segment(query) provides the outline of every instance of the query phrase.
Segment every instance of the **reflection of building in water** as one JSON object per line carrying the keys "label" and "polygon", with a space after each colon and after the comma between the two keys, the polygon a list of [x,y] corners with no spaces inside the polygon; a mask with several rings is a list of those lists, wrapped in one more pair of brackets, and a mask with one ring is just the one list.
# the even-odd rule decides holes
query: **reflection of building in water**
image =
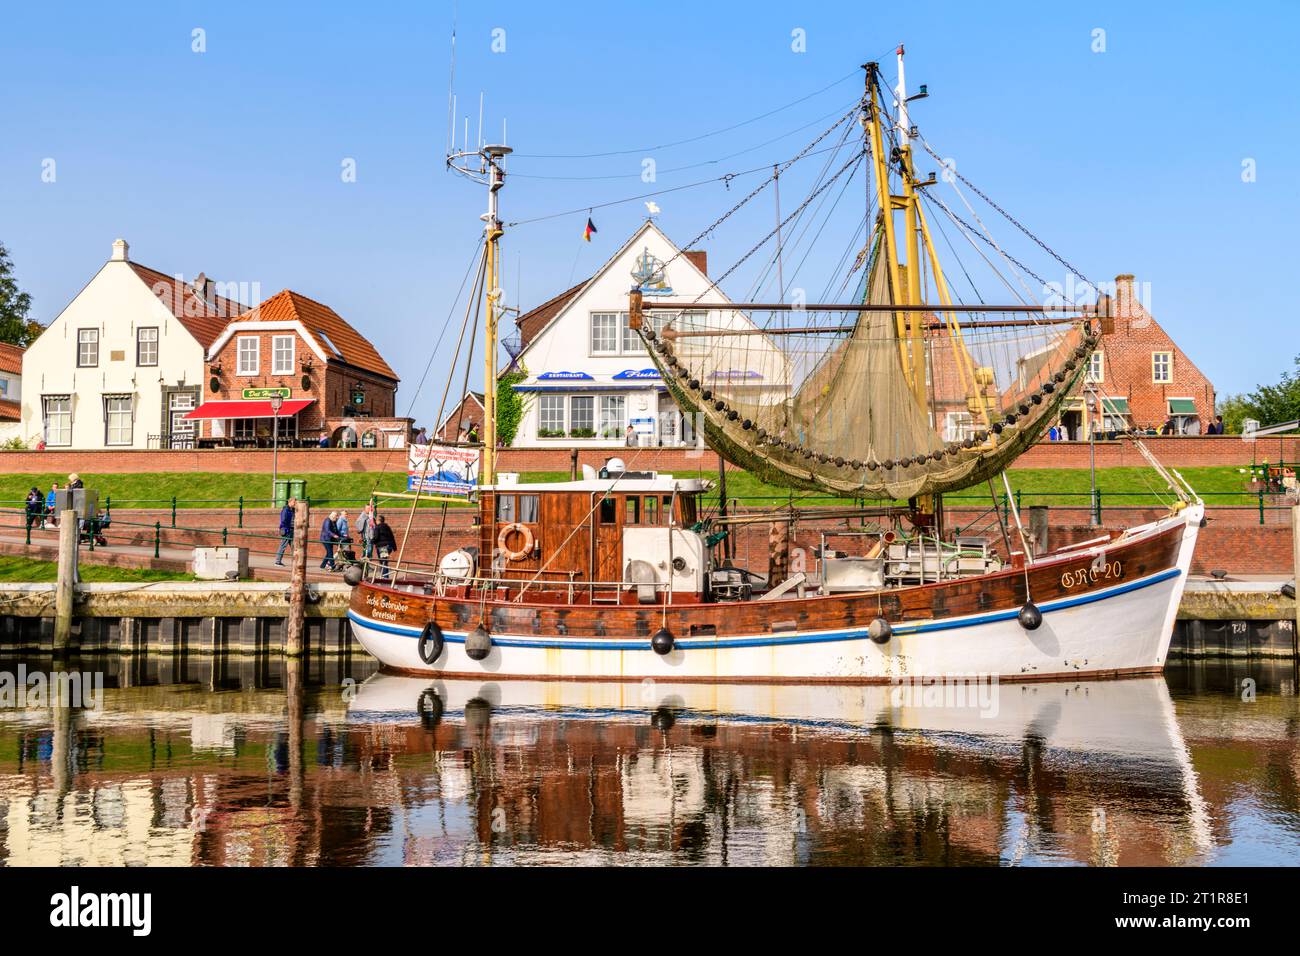
{"label": "reflection of building in water", "polygon": [[[0,865],[258,865],[704,862],[730,864],[988,864],[1037,861],[1127,865],[1199,862],[1233,852],[1248,838],[1295,863],[1293,833],[1300,820],[1299,708],[1295,696],[1265,691],[1249,710],[1230,697],[1180,699],[1177,712],[1159,680],[1003,689],[998,714],[879,706],[872,689],[800,688],[770,692],[764,712],[753,689],[687,689],[674,712],[631,702],[641,689],[562,688],[542,704],[519,698],[529,690],[505,685],[492,694],[441,683],[440,712],[423,693],[429,682],[385,676],[368,682],[350,704],[335,689],[310,691],[295,711],[278,689],[210,694],[167,686],[106,690],[105,709],[58,722],[47,712],[0,713]],[[1245,798],[1260,810],[1268,828],[1253,835],[1232,824],[1232,812]]]}

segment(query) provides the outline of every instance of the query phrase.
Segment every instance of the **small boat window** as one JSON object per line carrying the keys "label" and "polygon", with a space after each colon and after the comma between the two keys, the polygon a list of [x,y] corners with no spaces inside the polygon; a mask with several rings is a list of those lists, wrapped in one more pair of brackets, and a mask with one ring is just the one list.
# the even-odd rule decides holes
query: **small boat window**
{"label": "small boat window", "polygon": [[641,501],[640,497],[635,495],[626,497],[626,510],[624,523],[627,525],[637,525],[641,523],[640,518],[640,509]]}
{"label": "small boat window", "polygon": [[538,520],[539,502],[539,496],[535,495],[520,495],[518,498],[518,521],[525,523],[536,523]]}
{"label": "small boat window", "polygon": [[645,497],[645,523],[649,525],[656,525],[659,523],[658,514],[658,497],[651,495]]}
{"label": "small boat window", "polygon": [[498,522],[505,523],[513,523],[516,519],[516,503],[514,495],[498,495],[496,502],[496,518]]}
{"label": "small boat window", "polygon": [[696,503],[694,498],[690,496],[680,496],[681,522],[683,527],[689,528],[696,523]]}
{"label": "small boat window", "polygon": [[599,522],[602,524],[617,524],[617,516],[616,499],[607,496],[601,500],[599,510]]}

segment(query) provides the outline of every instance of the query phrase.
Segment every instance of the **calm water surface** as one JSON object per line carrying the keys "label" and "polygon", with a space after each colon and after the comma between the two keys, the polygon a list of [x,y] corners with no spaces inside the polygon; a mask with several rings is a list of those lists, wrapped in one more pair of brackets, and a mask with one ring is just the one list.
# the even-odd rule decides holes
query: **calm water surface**
{"label": "calm water surface", "polygon": [[[951,864],[961,865],[1300,864],[1300,714],[1295,665],[1246,661],[1180,667],[1155,680],[1005,685],[965,701],[902,697],[889,688],[765,687],[435,681],[377,674],[372,663],[92,658],[63,667],[102,674],[103,694],[72,708],[33,698],[33,674],[52,671],[49,659],[0,662],[0,865],[768,864]],[[27,700],[12,693],[25,676]]]}

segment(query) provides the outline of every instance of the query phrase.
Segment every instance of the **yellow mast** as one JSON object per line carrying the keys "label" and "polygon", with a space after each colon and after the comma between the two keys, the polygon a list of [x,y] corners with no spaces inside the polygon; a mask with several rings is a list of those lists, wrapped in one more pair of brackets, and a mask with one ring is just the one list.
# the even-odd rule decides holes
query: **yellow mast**
{"label": "yellow mast", "polygon": [[484,217],[485,222],[486,260],[484,285],[485,307],[485,358],[483,447],[480,485],[495,485],[496,450],[497,444],[496,401],[498,334],[502,292],[499,279],[499,238],[504,233],[498,216],[497,193],[504,183],[504,171],[499,162],[512,151],[504,145],[490,145],[482,148],[489,189],[488,210]]}
{"label": "yellow mast", "polygon": [[[886,145],[880,121],[880,111],[875,80],[878,72],[878,63],[870,62],[865,65],[869,107],[864,124],[868,132],[882,226],[884,231],[886,260],[889,276],[892,301],[906,303],[906,294],[902,288],[893,220],[894,197],[890,193],[888,185],[888,170],[885,153]],[[906,345],[906,327],[903,312],[894,312],[901,364],[910,384],[915,388]]]}

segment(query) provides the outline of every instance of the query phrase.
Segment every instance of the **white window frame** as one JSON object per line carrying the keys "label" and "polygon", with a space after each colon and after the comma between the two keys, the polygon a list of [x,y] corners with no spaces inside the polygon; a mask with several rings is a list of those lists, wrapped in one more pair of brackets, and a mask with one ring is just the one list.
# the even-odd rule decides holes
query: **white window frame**
{"label": "white window frame", "polygon": [[[1156,384],[1170,384],[1173,380],[1173,351],[1152,351],[1152,382]],[[1164,364],[1165,377],[1159,377],[1158,372],[1159,367],[1158,360],[1162,355],[1165,359]]]}
{"label": "white window frame", "polygon": [[1099,350],[1091,353],[1087,370],[1085,374],[1085,381],[1089,383],[1103,383],[1105,380],[1105,367],[1104,354]]}
{"label": "white window frame", "polygon": [[[603,394],[598,396],[596,437],[608,440],[623,438],[627,423],[627,409],[626,396]],[[613,409],[617,409],[617,418],[613,417]]]}
{"label": "white window frame", "polygon": [[[105,447],[125,447],[133,445],[134,403],[131,395],[104,395],[102,398],[105,429],[104,434]],[[123,440],[123,428],[121,417],[125,413],[125,440]],[[118,433],[118,440],[113,440],[115,426]],[[110,409],[110,403],[118,403],[118,408]],[[125,408],[120,407],[121,402],[125,402]],[[116,426],[113,416],[117,416]]]}
{"label": "white window frame", "polygon": [[[43,431],[47,447],[70,447],[72,443],[72,395],[48,395],[42,397]],[[66,410],[55,413],[61,417],[66,416],[66,440],[60,442],[51,426],[51,420],[50,406],[52,402],[61,402],[66,403]]]}
{"label": "white window frame", "polygon": [[[569,404],[568,427],[570,432],[580,428],[585,428],[592,431],[593,437],[597,437],[596,426],[596,406],[595,395],[571,395]],[[575,407],[580,402],[587,402],[587,424],[579,424]]]}
{"label": "white window frame", "polygon": [[[236,336],[236,375],[248,377],[260,374],[260,337],[255,335]],[[253,342],[251,353],[253,359],[251,371],[245,368],[245,351],[244,342]]]}
{"label": "white window frame", "polygon": [[[589,343],[590,355],[594,356],[603,355],[617,355],[621,354],[620,348],[622,331],[621,322],[621,314],[617,312],[592,312],[589,318]],[[598,339],[604,339],[608,337],[612,345],[608,348],[598,348]],[[598,319],[601,325],[600,334],[598,338]]]}
{"label": "white window frame", "polygon": [[[93,368],[99,366],[99,330],[94,328],[78,328],[77,336],[76,368]],[[93,347],[93,361],[83,361],[83,346]]]}
{"label": "white window frame", "polygon": [[[272,337],[272,375],[289,375],[293,374],[296,356],[296,337],[291,334],[277,334]],[[288,343],[287,354],[287,362],[283,364],[280,361],[282,350],[281,345],[286,342]]]}
{"label": "white window frame", "polygon": [[[136,361],[137,367],[155,367],[159,366],[160,350],[160,329],[156,327],[141,327],[136,330],[137,347]],[[152,346],[152,361],[143,361],[144,345]],[[152,340],[144,338],[145,333],[152,333]]]}
{"label": "white window frame", "polygon": [[[567,395],[543,392],[539,397],[538,408],[538,438],[551,438],[562,437],[566,432],[566,417]],[[559,431],[559,436],[550,435],[546,436],[541,435],[542,430]],[[558,412],[558,425],[555,416]]]}

